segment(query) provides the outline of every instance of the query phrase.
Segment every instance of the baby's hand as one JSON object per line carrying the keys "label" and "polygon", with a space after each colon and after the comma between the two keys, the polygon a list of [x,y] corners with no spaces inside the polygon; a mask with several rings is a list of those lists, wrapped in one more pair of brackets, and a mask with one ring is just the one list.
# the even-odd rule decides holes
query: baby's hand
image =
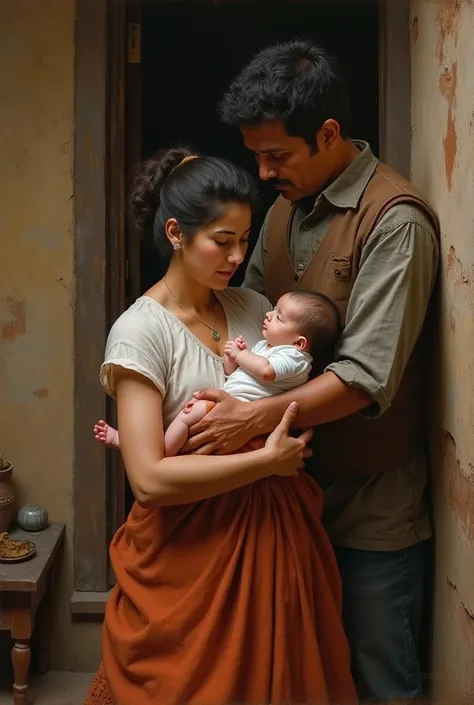
{"label": "baby's hand", "polygon": [[238,336],[235,340],[235,341],[241,351],[247,349],[247,344],[245,340],[242,336]]}
{"label": "baby's hand", "polygon": [[224,351],[229,358],[232,362],[236,362],[235,358],[241,350],[237,340],[230,340],[225,344]]}

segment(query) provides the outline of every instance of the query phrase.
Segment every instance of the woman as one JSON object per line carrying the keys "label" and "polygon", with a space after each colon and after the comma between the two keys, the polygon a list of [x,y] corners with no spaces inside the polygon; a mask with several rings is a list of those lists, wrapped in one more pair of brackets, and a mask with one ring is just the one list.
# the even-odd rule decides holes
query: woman
{"label": "woman", "polygon": [[164,457],[163,431],[198,387],[221,387],[224,380],[222,359],[226,340],[242,334],[251,346],[260,339],[262,319],[271,306],[265,298],[249,290],[225,288],[246,255],[255,185],[246,172],[222,159],[195,157],[186,150],[170,150],[145,165],[132,199],[139,227],[152,228],[159,247],[172,258],[166,275],[117,320],[110,333],[100,378],[107,392],[116,397],[122,454],[136,501],[125,525],[119,529],[111,545],[111,559],[117,582],[106,609],[103,637],[103,664],[93,683],[86,705],[218,705],[291,702],[352,705],[356,699],[350,672],[349,653],[341,622],[341,590],[334,555],[320,522],[322,497],[318,485],[304,473],[299,474],[310,432],[293,439],[287,433],[295,412],[291,407],[263,448],[228,456],[192,456]]}

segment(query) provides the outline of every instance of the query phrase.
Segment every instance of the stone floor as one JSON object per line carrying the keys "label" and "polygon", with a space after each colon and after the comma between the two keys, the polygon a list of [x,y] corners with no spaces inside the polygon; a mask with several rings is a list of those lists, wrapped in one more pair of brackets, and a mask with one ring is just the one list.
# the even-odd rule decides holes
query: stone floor
{"label": "stone floor", "polygon": [[[33,676],[29,690],[29,698],[28,705],[83,705],[90,684],[92,679],[92,675],[80,673],[75,673],[59,671],[50,671],[42,678]],[[13,705],[13,696],[10,688],[0,685],[0,705]]]}

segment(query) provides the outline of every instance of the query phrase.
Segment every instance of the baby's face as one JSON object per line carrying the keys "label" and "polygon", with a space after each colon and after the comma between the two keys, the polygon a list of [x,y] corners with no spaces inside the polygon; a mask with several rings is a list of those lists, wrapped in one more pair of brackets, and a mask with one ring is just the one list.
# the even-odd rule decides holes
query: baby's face
{"label": "baby's face", "polygon": [[306,347],[306,339],[302,337],[299,328],[302,313],[301,308],[301,303],[294,298],[284,294],[278,301],[275,309],[266,315],[263,325],[263,336],[271,346],[284,345],[296,345],[302,348]]}

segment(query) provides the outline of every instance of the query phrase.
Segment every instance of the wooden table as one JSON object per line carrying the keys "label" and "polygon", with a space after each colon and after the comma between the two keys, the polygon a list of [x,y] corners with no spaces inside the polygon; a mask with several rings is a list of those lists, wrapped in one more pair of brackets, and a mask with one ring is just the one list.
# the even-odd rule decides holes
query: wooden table
{"label": "wooden table", "polygon": [[[19,529],[12,530],[9,534],[9,538],[29,540],[35,542],[37,551],[34,557],[26,561],[18,563],[0,563],[0,630],[10,630],[14,645],[12,651],[12,661],[14,673],[14,683],[13,687],[14,705],[27,705],[28,697],[28,676],[31,654],[31,640],[38,611],[38,624],[40,643],[39,648],[46,653],[49,647],[49,634],[51,630],[50,607],[51,609],[53,575],[59,548],[63,540],[65,532],[65,524],[52,523],[40,532],[25,532]],[[41,604],[41,620],[38,610]]]}

